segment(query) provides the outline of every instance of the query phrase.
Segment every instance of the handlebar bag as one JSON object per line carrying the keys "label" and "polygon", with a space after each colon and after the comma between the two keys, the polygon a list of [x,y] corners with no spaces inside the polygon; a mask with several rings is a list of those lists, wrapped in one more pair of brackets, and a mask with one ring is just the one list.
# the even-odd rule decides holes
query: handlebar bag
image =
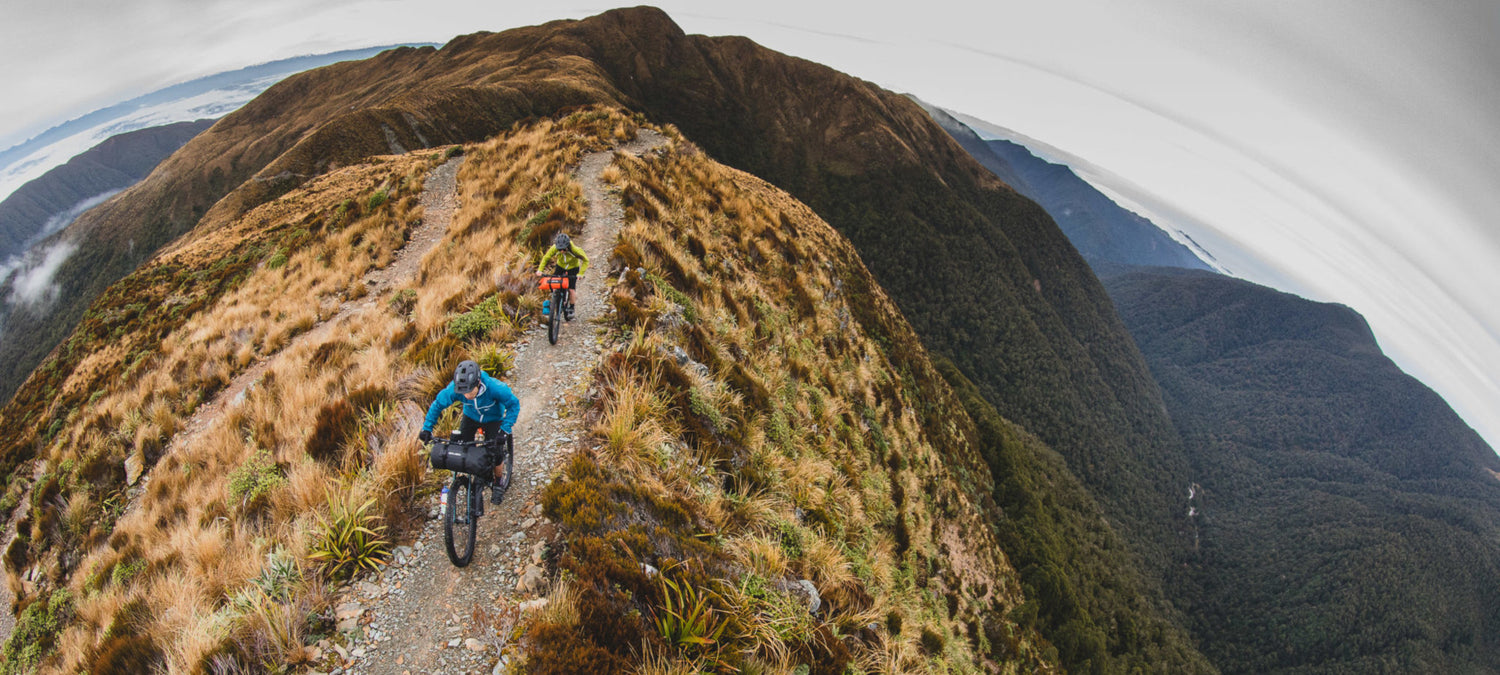
{"label": "handlebar bag", "polygon": [[490,450],[483,445],[469,444],[458,442],[435,442],[430,451],[430,463],[433,470],[447,470],[469,474],[487,476],[493,472],[494,464]]}
{"label": "handlebar bag", "polygon": [[542,277],[539,282],[539,285],[542,290],[555,290],[568,289],[569,285],[569,278],[565,276],[559,276],[555,277]]}

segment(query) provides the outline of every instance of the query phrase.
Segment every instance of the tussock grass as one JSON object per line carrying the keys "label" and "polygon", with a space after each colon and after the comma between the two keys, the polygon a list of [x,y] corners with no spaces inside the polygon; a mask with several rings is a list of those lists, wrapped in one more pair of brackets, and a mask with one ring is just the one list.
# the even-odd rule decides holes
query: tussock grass
{"label": "tussock grass", "polygon": [[[621,155],[604,174],[626,204],[626,222],[609,264],[629,268],[612,291],[616,341],[596,372],[590,414],[597,453],[576,458],[543,498],[549,515],[571,528],[560,567],[576,577],[579,602],[627,629],[598,634],[542,630],[531,645],[533,656],[550,667],[571,654],[607,652],[636,663],[637,672],[677,672],[737,668],[742,672],[915,672],[978,672],[1045,669],[1044,641],[1005,617],[1021,600],[1017,578],[984,522],[995,514],[967,497],[991,479],[973,444],[974,428],[889,300],[876,287],[849,244],[807,209],[756,178],[718,165],[679,138],[665,153],[645,160]],[[729,628],[713,643],[683,642],[678,633],[638,619],[680,609],[681,596],[637,586],[636,569],[644,562],[673,582],[702,591],[712,611],[729,619]],[[992,645],[983,637],[987,622],[1006,624],[1016,644]],[[809,614],[804,582],[816,588],[822,606]]]}
{"label": "tussock grass", "polygon": [[[138,654],[176,673],[297,663],[307,637],[329,630],[315,619],[327,608],[326,582],[348,570],[380,565],[380,546],[354,557],[367,563],[331,567],[312,555],[342,516],[382,525],[398,537],[430,484],[425,455],[414,438],[427,404],[461,359],[505,352],[518,330],[494,330],[474,345],[445,338],[449,321],[490,297],[516,328],[534,319],[540,305],[527,271],[536,265],[535,228],[575,231],[584,216],[581,194],[567,171],[585,149],[603,147],[620,133],[633,134],[634,122],[612,112],[532,121],[467,150],[459,179],[459,208],[451,227],[420,265],[418,279],[329,326],[319,326],[367,293],[364,275],[390,263],[422,216],[418,202],[423,176],[442,153],[413,154],[340,169],[248,214],[229,229],[243,233],[258,228],[275,233],[274,244],[231,288],[158,337],[145,356],[100,351],[75,378],[130,360],[128,377],[93,380],[89,403],[70,413],[41,458],[42,490],[33,490],[22,541],[7,554],[8,581],[24,600],[58,587],[70,592],[69,619],[60,624],[55,649],[39,663],[43,672],[83,671],[101,652]],[[193,443],[176,443],[193,412],[262,360],[266,368]],[[128,510],[123,463],[132,455],[149,473],[148,487]],[[262,588],[273,560],[289,561],[299,572],[270,592]],[[177,257],[209,260],[222,253],[207,240],[174,247]],[[329,489],[339,485],[357,504],[331,499]],[[525,232],[543,206],[549,214]],[[125,641],[118,626],[132,625]]]}

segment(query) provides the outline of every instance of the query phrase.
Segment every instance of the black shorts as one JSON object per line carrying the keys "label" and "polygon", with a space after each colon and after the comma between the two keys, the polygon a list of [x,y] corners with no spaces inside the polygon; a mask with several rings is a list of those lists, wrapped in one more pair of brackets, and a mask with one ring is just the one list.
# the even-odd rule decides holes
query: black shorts
{"label": "black shorts", "polygon": [[567,269],[560,267],[555,267],[552,273],[553,276],[565,276],[569,279],[568,288],[572,290],[576,289],[577,283],[578,269]]}
{"label": "black shorts", "polygon": [[[460,415],[459,441],[474,441],[477,430],[483,429],[486,441],[491,441],[492,456],[498,462],[504,458],[503,450],[508,450],[509,445],[512,441],[511,436],[502,431],[500,420],[480,423],[464,415]],[[498,440],[504,440],[507,445],[502,447],[492,443]]]}

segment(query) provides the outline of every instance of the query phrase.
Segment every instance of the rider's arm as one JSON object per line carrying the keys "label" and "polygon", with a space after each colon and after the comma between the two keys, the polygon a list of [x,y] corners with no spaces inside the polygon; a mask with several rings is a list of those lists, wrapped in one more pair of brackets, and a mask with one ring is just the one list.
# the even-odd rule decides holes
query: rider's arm
{"label": "rider's arm", "polygon": [[559,250],[553,245],[547,251],[542,258],[537,269],[537,273],[543,273],[548,262]]}
{"label": "rider's arm", "polygon": [[451,383],[436,396],[434,401],[430,406],[425,419],[423,431],[431,431],[441,416],[444,410],[451,406],[457,399],[457,395]]}
{"label": "rider's arm", "polygon": [[510,433],[518,416],[520,408],[520,402],[507,385],[486,375],[486,378],[492,380],[485,384],[496,393],[496,397],[504,412],[501,422],[502,428],[506,433]]}
{"label": "rider's arm", "polygon": [[577,275],[581,276],[585,273],[589,265],[589,260],[587,256],[580,247],[575,244],[571,244],[570,246],[572,254],[578,257],[582,261]]}

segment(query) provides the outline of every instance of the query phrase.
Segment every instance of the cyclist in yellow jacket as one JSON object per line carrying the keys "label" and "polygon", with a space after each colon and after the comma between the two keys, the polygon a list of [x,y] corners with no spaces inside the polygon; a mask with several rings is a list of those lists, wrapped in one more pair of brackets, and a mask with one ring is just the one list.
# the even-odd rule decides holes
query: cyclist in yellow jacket
{"label": "cyclist in yellow jacket", "polygon": [[562,232],[555,237],[553,246],[545,253],[540,262],[537,271],[537,276],[544,276],[547,264],[555,258],[555,268],[552,273],[553,276],[567,276],[569,281],[568,302],[564,316],[571,320],[573,315],[576,296],[577,279],[587,271],[589,260],[585,253]]}

